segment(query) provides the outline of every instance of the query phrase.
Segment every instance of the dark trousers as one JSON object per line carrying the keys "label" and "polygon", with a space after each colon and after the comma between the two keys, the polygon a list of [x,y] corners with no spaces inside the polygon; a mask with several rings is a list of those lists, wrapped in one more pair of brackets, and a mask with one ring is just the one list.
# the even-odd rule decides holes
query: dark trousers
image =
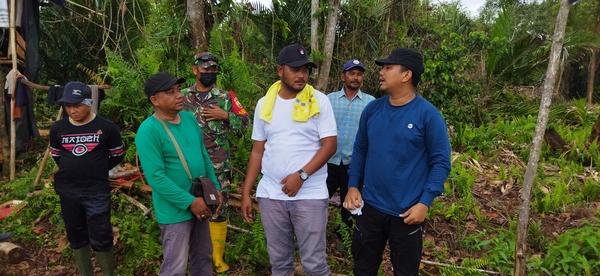
{"label": "dark trousers", "polygon": [[[330,200],[339,187],[340,192],[340,196],[342,205],[348,192],[348,187],[349,177],[347,172],[350,165],[336,165],[328,163],[327,165],[328,171],[327,181],[327,186]],[[341,217],[343,222],[352,230],[352,222],[350,221],[351,213],[347,210],[341,206]]]}
{"label": "dark trousers", "polygon": [[92,249],[97,252],[106,252],[112,249],[113,245],[113,235],[112,226],[110,222],[111,193],[102,194],[80,195],[61,193],[60,198],[61,209],[70,246],[74,250],[79,249],[91,244]]}
{"label": "dark trousers", "polygon": [[417,276],[421,259],[423,230],[425,223],[417,225],[408,225],[404,223],[404,219],[397,216],[393,216],[381,212],[374,208],[366,202],[362,210],[362,215],[356,217],[352,247],[352,252],[354,259],[354,276],[376,276],[382,260],[382,256],[386,243],[389,242],[391,253],[391,260],[395,276]]}

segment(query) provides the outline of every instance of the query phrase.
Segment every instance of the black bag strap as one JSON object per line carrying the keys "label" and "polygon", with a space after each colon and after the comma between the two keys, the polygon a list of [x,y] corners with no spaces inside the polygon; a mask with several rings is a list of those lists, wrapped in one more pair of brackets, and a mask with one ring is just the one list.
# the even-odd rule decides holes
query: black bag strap
{"label": "black bag strap", "polygon": [[162,124],[172,141],[177,152],[181,162],[190,180],[193,180],[192,176],[188,167],[187,163],[179,146],[177,142],[172,133],[162,118],[161,118],[155,113],[152,115]]}

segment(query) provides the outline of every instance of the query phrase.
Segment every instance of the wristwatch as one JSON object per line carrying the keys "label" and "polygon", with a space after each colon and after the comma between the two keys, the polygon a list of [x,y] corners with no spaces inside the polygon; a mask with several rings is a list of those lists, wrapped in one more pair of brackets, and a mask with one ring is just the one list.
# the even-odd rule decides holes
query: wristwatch
{"label": "wristwatch", "polygon": [[301,180],[306,181],[309,177],[308,173],[301,169],[298,172],[301,179]]}

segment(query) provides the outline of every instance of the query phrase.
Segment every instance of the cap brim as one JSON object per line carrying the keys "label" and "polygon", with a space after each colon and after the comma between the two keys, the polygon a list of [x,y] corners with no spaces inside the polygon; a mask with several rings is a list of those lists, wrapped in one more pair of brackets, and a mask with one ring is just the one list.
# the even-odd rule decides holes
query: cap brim
{"label": "cap brim", "polygon": [[290,62],[285,64],[283,64],[289,66],[293,68],[297,68],[302,66],[307,65],[313,68],[317,68],[317,65],[314,63],[309,61],[302,60],[298,61]]}
{"label": "cap brim", "polygon": [[158,92],[167,90],[177,83],[179,84],[187,82],[185,78],[174,78],[165,83],[160,87],[157,88],[155,94]]}
{"label": "cap brim", "polygon": [[365,70],[365,68],[363,66],[359,65],[356,65],[349,67],[343,70],[342,72],[345,72],[350,70],[354,68],[359,68],[363,70],[364,72]]}
{"label": "cap brim", "polygon": [[388,58],[384,58],[386,59],[380,59],[375,61],[376,64],[380,66],[382,66],[386,64],[402,64],[399,61]]}
{"label": "cap brim", "polygon": [[203,62],[199,64],[196,64],[202,68],[208,68],[212,66],[217,66],[218,64],[216,62],[212,61],[206,61],[208,62]]}
{"label": "cap brim", "polygon": [[59,104],[69,103],[72,104],[80,103],[84,100],[82,99],[75,98],[69,97],[62,97],[56,102]]}

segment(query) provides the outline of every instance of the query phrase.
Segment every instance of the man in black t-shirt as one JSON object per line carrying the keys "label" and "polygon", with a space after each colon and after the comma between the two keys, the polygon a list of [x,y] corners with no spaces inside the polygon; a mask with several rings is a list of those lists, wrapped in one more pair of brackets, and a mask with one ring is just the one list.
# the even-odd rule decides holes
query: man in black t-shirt
{"label": "man in black t-shirt", "polygon": [[95,251],[98,263],[104,275],[114,275],[113,242],[112,226],[110,222],[110,215],[111,195],[108,174],[109,170],[118,164],[123,160],[124,151],[119,130],[114,123],[91,112],[92,101],[91,90],[88,86],[80,82],[69,82],[65,87],[64,92],[58,103],[63,105],[69,116],[54,123],[50,130],[50,151],[58,167],[54,175],[54,188],[60,198],[61,209],[67,233],[67,237],[74,252],[77,268],[80,275],[94,275],[91,259],[91,248]]}

